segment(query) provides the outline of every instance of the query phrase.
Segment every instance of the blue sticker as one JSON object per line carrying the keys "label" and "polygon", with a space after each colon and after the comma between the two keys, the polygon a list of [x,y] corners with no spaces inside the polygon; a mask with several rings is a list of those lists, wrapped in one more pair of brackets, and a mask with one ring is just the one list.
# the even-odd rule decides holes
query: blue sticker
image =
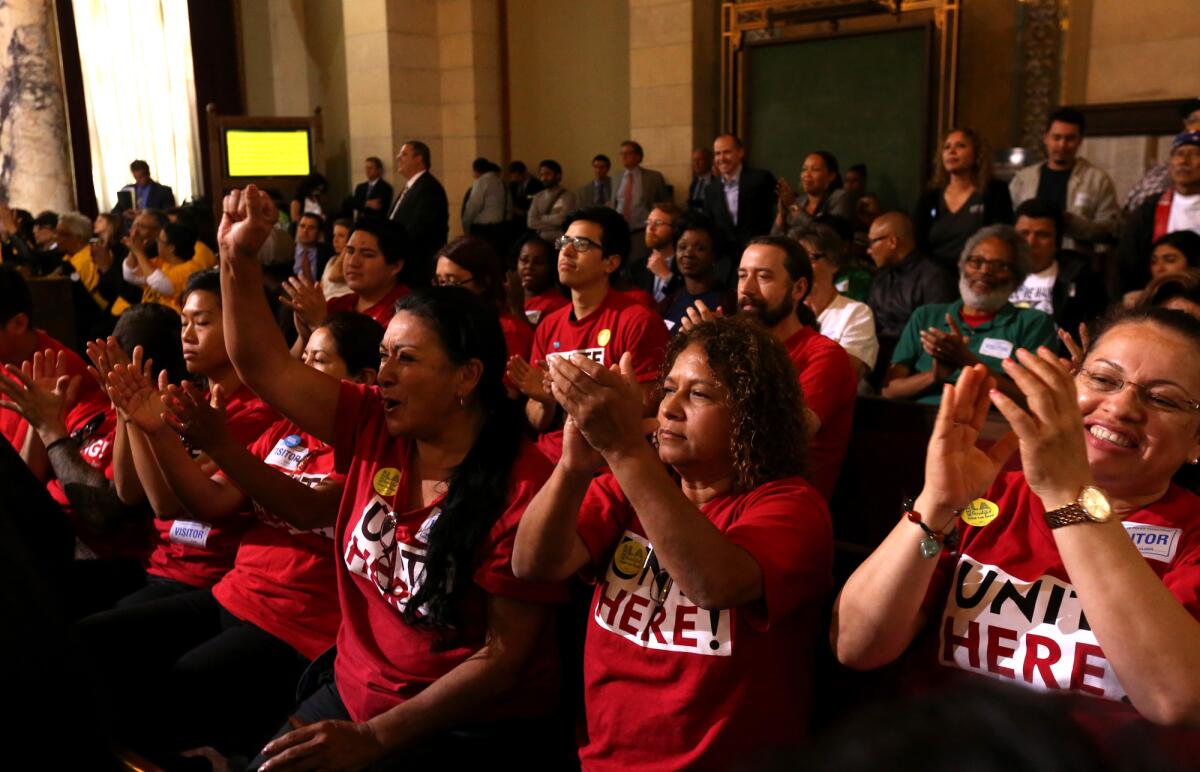
{"label": "blue sticker", "polygon": [[554,341],[553,344],[554,349],[557,350],[561,348],[561,343],[558,341]]}
{"label": "blue sticker", "polygon": [[301,443],[302,439],[300,435],[294,434],[286,437],[283,441],[286,446],[290,448],[295,447]]}

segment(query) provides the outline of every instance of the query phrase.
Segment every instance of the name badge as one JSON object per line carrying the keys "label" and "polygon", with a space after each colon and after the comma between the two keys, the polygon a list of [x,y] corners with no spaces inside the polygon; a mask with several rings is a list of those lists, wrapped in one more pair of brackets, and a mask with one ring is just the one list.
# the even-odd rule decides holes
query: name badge
{"label": "name badge", "polygon": [[269,465],[287,471],[296,471],[310,452],[310,449],[299,445],[300,439],[299,435],[290,435],[279,440],[265,461]]}
{"label": "name badge", "polygon": [[1181,529],[1126,522],[1122,523],[1135,546],[1144,558],[1170,563],[1175,556],[1181,533]]}
{"label": "name badge", "polygon": [[169,538],[172,543],[202,548],[206,547],[208,537],[211,531],[211,526],[205,523],[194,521],[174,520],[170,530]]}
{"label": "name badge", "polygon": [[982,355],[1000,359],[1005,359],[1012,355],[1014,347],[1013,343],[1004,339],[990,338],[985,338],[980,346],[979,353]]}

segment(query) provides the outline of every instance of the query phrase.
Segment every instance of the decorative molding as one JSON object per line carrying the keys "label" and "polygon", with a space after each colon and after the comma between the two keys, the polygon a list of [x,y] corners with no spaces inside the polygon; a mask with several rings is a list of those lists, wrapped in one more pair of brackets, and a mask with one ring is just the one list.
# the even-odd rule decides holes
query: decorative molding
{"label": "decorative molding", "polygon": [[1019,42],[1021,62],[1020,73],[1020,128],[1019,145],[1029,150],[1040,149],[1046,119],[1055,106],[1059,97],[1060,57],[1062,20],[1058,0],[1022,0],[1019,7]]}

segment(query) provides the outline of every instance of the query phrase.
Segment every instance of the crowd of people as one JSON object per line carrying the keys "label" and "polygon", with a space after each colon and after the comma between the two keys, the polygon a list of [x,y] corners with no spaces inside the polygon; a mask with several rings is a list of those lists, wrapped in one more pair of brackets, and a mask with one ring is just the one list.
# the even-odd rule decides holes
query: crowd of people
{"label": "crowd of people", "polygon": [[[818,149],[805,157],[797,185],[747,164],[743,141],[726,133],[696,152],[686,197],[650,168],[637,141],[621,144],[619,172],[599,153],[589,183],[568,191],[560,164],[478,161],[462,203],[463,235],[449,239],[448,199],[422,141],[405,142],[396,161],[404,183],[393,190],[378,158],[366,159],[366,181],[336,207],[320,174],[305,179],[290,202],[252,185],[227,193],[216,230],[195,206],[179,208],[140,160],[111,215],[29,214],[0,206],[0,430],[15,452],[1,457],[45,489],[75,542],[62,609],[89,665],[107,733],[121,751],[169,768],[199,748],[222,764],[258,769],[391,769],[416,762],[485,763],[518,758],[535,768],[634,769],[726,768],[800,760],[821,706],[811,699],[819,662],[868,671],[901,660],[919,692],[987,676],[1049,692],[1101,697],[1068,703],[1100,743],[1139,718],[1168,727],[1200,724],[1200,499],[1174,478],[1200,454],[1200,99],[1187,102],[1160,188],[1147,177],[1122,208],[1108,175],[1079,154],[1085,118],[1069,108],[1050,114],[1043,161],[999,182],[979,133],[958,127],[945,135],[929,185],[911,213],[881,210],[866,170]],[[927,403],[936,414],[921,488],[896,506],[896,528],[837,586],[833,523],[856,513],[830,510],[839,478],[864,471],[843,469],[861,395]],[[70,278],[78,351],[44,333],[26,275]],[[981,440],[988,420],[1008,424],[998,440]]]}

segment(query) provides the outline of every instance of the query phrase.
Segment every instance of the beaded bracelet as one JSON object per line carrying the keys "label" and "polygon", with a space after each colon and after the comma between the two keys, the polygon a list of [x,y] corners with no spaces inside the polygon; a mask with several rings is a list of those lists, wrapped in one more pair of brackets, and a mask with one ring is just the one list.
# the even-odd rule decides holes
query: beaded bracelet
{"label": "beaded bracelet", "polygon": [[[948,533],[934,530],[924,523],[921,515],[914,510],[915,499],[909,498],[903,502],[903,514],[904,518],[920,527],[925,534],[918,545],[921,557],[927,559],[936,557],[945,547],[951,555],[956,555],[959,539],[959,532],[957,528]],[[948,524],[952,524],[959,515],[957,510]]]}

